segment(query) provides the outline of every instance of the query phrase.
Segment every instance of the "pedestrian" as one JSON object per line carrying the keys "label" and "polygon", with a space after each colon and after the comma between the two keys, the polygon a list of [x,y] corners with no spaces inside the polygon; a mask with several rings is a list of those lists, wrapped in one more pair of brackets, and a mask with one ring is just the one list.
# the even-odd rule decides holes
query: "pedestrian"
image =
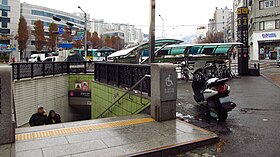
{"label": "pedestrian", "polygon": [[38,106],[37,111],[36,113],[32,115],[29,121],[29,125],[32,126],[39,126],[48,124],[48,121],[46,113],[43,107],[42,106]]}
{"label": "pedestrian", "polygon": [[61,118],[59,114],[55,113],[55,111],[54,110],[50,110],[48,117],[48,124],[56,124],[61,123]]}
{"label": "pedestrian", "polygon": [[28,62],[28,57],[27,58],[26,56],[25,61]]}
{"label": "pedestrian", "polygon": [[14,56],[12,56],[12,62],[15,63],[15,61],[16,61]]}

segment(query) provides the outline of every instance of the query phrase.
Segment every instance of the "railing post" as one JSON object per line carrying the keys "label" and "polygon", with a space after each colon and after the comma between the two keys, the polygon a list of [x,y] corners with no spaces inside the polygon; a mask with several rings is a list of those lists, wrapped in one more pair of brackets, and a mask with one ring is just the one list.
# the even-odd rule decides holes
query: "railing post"
{"label": "railing post", "polygon": [[20,64],[18,62],[17,67],[17,80],[20,80]]}
{"label": "railing post", "polygon": [[68,62],[66,62],[67,70],[67,74],[71,73],[70,72],[70,63]]}
{"label": "railing post", "polygon": [[12,63],[12,80],[14,80],[15,79],[14,74],[14,63]]}
{"label": "railing post", "polygon": [[133,66],[129,66],[130,68],[129,67],[130,71],[130,88],[133,84]]}
{"label": "railing post", "polygon": [[34,66],[35,62],[34,64],[32,63],[31,63],[31,78],[35,77],[34,76]]}
{"label": "railing post", "polygon": [[43,63],[42,69],[43,73],[43,77],[45,77],[45,63],[43,61],[42,65]]}
{"label": "railing post", "polygon": [[119,65],[117,65],[117,71],[116,69],[117,73],[116,80],[117,87],[119,87],[120,83],[119,82]]}
{"label": "railing post", "polygon": [[61,74],[65,73],[64,72],[64,68],[63,67],[64,63],[61,63]]}
{"label": "railing post", "polygon": [[85,61],[84,64],[84,74],[87,74],[87,61]]}
{"label": "railing post", "polygon": [[55,62],[52,62],[52,66],[53,76],[55,75]]}
{"label": "railing post", "polygon": [[109,81],[108,76],[108,64],[106,64],[106,83],[108,84]]}

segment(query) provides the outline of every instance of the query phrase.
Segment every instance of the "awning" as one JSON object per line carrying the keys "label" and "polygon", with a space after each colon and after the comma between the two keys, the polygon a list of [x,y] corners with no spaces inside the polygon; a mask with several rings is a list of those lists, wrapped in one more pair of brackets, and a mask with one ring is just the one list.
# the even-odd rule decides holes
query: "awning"
{"label": "awning", "polygon": [[[139,45],[131,48],[121,50],[114,53],[108,56],[108,58],[112,58],[116,57],[125,56],[129,54],[131,52],[137,49],[147,49],[149,46],[149,42],[145,42],[145,43]],[[184,41],[173,39],[158,39],[160,40],[155,40],[155,47],[160,47],[166,45],[170,45],[182,43]]]}

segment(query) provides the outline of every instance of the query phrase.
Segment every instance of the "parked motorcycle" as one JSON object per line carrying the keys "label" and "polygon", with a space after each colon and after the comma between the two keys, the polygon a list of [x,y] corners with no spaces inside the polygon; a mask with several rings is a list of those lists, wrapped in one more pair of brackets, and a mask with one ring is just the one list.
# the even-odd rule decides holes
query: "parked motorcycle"
{"label": "parked motorcycle", "polygon": [[228,112],[235,108],[236,106],[235,102],[230,101],[229,92],[230,94],[230,87],[226,82],[228,81],[227,77],[222,79],[216,78],[214,74],[211,74],[211,69],[210,72],[207,66],[201,69],[197,69],[193,74],[193,79],[192,86],[194,94],[194,98],[197,103],[206,107],[207,111],[206,113],[210,114],[210,112],[213,112],[217,114],[219,122],[220,121],[224,121],[226,120],[228,116]]}

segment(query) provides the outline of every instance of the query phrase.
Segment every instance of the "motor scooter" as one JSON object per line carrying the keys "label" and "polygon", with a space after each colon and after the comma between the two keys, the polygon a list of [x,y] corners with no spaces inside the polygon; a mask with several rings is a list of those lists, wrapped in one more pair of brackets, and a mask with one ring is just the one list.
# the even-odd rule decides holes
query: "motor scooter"
{"label": "motor scooter", "polygon": [[229,80],[226,78],[221,79],[214,77],[215,76],[210,74],[212,73],[207,72],[207,68],[203,68],[201,69],[197,69],[193,74],[192,88],[194,93],[194,98],[197,103],[205,107],[206,107],[206,113],[210,114],[210,112],[213,112],[217,114],[219,122],[220,121],[226,121],[226,120],[228,116],[228,112],[232,110],[236,107],[236,104],[230,100],[229,94],[230,92],[230,87],[226,82]]}

